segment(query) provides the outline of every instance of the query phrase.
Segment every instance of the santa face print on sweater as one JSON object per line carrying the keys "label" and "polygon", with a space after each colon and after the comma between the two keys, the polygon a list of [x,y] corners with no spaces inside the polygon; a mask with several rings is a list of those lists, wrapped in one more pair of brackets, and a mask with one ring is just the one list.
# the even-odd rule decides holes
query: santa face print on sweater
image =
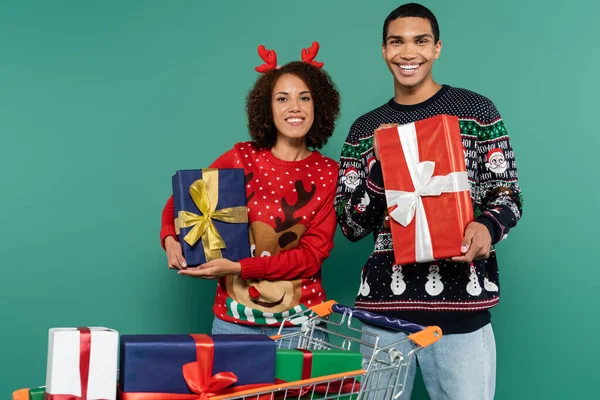
{"label": "santa face print on sweater", "polygon": [[349,167],[344,171],[344,175],[341,180],[344,184],[345,185],[353,190],[357,187],[360,182],[360,180],[358,174],[358,170],[354,167]]}
{"label": "santa face print on sweater", "polygon": [[486,161],[485,165],[487,169],[496,174],[501,174],[505,172],[508,167],[507,163],[506,158],[502,150],[498,148],[496,148],[489,151],[486,156]]}
{"label": "santa face print on sweater", "polygon": [[[296,248],[307,227],[301,223],[302,217],[294,217],[295,213],[309,203],[316,193],[316,188],[314,184],[307,191],[302,181],[298,180],[294,184],[297,200],[291,205],[285,198],[281,198],[281,210],[284,218],[278,216],[273,219],[273,225],[260,221],[255,221],[250,224],[249,233],[252,256],[256,257],[275,256],[281,251]],[[291,309],[299,305],[302,294],[300,279],[290,281],[244,280],[237,276],[228,276],[227,281],[227,291],[229,296],[240,305],[267,313],[280,313]],[[249,193],[248,200],[253,197],[255,193]],[[247,180],[252,178],[252,174],[248,175]]]}

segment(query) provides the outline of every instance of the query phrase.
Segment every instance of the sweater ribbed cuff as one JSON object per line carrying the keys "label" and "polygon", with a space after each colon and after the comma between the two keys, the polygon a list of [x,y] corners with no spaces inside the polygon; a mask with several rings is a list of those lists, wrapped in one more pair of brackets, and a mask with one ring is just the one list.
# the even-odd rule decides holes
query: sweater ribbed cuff
{"label": "sweater ribbed cuff", "polygon": [[367,188],[371,193],[383,196],[385,195],[385,191],[384,187],[383,176],[380,162],[376,161],[372,166],[369,175],[367,179]]}
{"label": "sweater ribbed cuff", "polygon": [[492,245],[494,245],[500,241],[500,236],[498,233],[502,231],[501,227],[498,226],[498,222],[494,220],[485,214],[481,214],[476,218],[476,222],[480,223],[486,226],[490,234],[492,241]]}
{"label": "sweater ribbed cuff", "polygon": [[165,248],[165,240],[168,236],[172,236],[177,240],[178,240],[175,228],[175,226],[173,225],[162,226],[160,234],[161,244],[164,250]]}
{"label": "sweater ribbed cuff", "polygon": [[263,279],[265,274],[264,267],[261,257],[248,257],[250,258],[245,258],[239,261],[241,266],[241,272],[240,276],[242,280],[255,279]]}

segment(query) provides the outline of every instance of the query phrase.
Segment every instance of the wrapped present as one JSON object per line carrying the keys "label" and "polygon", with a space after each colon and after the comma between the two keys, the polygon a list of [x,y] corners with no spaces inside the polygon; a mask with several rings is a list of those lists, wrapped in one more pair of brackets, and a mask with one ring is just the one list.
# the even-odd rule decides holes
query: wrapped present
{"label": "wrapped present", "polygon": [[383,176],[396,264],[409,264],[449,258],[462,255],[460,249],[466,226],[474,219],[474,215],[458,118],[454,116],[439,115],[434,117],[412,123],[378,131],[376,135]]}
{"label": "wrapped present", "polygon": [[249,235],[244,173],[243,169],[203,169],[177,171],[172,180],[176,229],[187,264],[191,266],[195,266],[217,258],[226,258],[233,261],[237,261],[243,258],[250,257]]}
{"label": "wrapped present", "polygon": [[43,386],[41,387],[20,389],[12,393],[12,400],[44,400],[45,394],[45,387]]}
{"label": "wrapped present", "polygon": [[81,328],[53,328],[49,330],[49,341],[45,400],[62,400],[66,399],[75,400],[114,400],[116,396],[118,344],[118,331],[100,327],[83,327]]}
{"label": "wrapped present", "polygon": [[[315,350],[293,349],[277,349],[275,377],[280,382],[291,382],[341,373],[361,370],[363,357],[359,352],[336,350]],[[300,396],[314,393],[316,398],[320,397],[318,393],[345,393],[358,392],[360,385],[357,380],[351,379],[337,380],[328,384],[320,384],[303,388],[300,393],[293,393]],[[347,400],[355,396],[345,396]]]}
{"label": "wrapped present", "polygon": [[45,387],[37,387],[35,388],[31,388],[29,391],[29,400],[44,400],[45,394]]}
{"label": "wrapped present", "polygon": [[125,335],[121,336],[119,383],[122,400],[153,400],[159,398],[166,398],[174,400],[200,399],[254,388],[275,383],[275,359],[276,343],[266,335]]}

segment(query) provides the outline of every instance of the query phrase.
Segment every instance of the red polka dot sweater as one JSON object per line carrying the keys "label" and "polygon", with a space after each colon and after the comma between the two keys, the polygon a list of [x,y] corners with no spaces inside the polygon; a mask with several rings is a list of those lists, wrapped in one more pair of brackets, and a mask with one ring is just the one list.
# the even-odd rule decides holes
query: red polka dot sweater
{"label": "red polka dot sweater", "polygon": [[[278,159],[268,150],[258,150],[250,142],[237,144],[213,163],[210,168],[243,168],[245,172],[251,250],[253,257],[240,260],[241,276],[221,278],[218,285],[213,311],[217,317],[227,321],[252,325],[275,325],[289,317],[290,324],[298,325],[307,317],[295,315],[309,307],[326,300],[321,281],[321,265],[332,249],[336,225],[336,219],[333,205],[335,193],[338,163],[316,151],[302,161],[285,161]],[[162,218],[161,243],[168,235],[175,236],[173,198],[171,196],[164,207]]]}

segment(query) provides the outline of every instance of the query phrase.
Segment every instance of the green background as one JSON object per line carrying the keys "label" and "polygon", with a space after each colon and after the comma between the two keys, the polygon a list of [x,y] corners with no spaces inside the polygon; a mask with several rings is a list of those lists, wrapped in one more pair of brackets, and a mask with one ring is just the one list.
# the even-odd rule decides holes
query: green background
{"label": "green background", "polygon": [[[257,75],[253,68],[261,63],[255,49],[261,43],[277,51],[281,64],[300,58],[300,50],[317,40],[322,44],[319,56],[342,94],[342,118],[324,154],[337,159],[348,129],[355,118],[387,101],[393,94],[392,78],[380,56],[382,20],[401,2],[383,1],[219,1],[115,1],[93,2],[57,1],[3,1],[0,6],[0,131],[1,215],[0,252],[3,272],[0,281],[0,397],[7,398],[13,389],[44,384],[48,328],[62,326],[97,325],[112,327],[123,333],[165,333],[208,332],[215,283],[183,278],[168,269],[158,238],[162,206],[170,193],[170,177],[177,169],[202,168],[238,141],[247,140],[244,110],[244,98]],[[594,205],[599,205],[597,154],[598,83],[597,16],[600,7],[593,1],[456,1],[426,1],[440,21],[443,52],[434,69],[436,81],[473,90],[493,99],[504,118],[515,148],[525,200],[524,218],[508,239],[499,246],[503,298],[493,314],[498,353],[497,399],[534,399],[585,398],[597,391],[599,274],[593,250],[598,247],[594,232],[600,221]],[[360,270],[372,247],[370,238],[353,245],[338,232],[334,251],[323,267],[328,296],[351,305],[358,289]],[[414,399],[428,398],[422,386],[418,385]]]}

